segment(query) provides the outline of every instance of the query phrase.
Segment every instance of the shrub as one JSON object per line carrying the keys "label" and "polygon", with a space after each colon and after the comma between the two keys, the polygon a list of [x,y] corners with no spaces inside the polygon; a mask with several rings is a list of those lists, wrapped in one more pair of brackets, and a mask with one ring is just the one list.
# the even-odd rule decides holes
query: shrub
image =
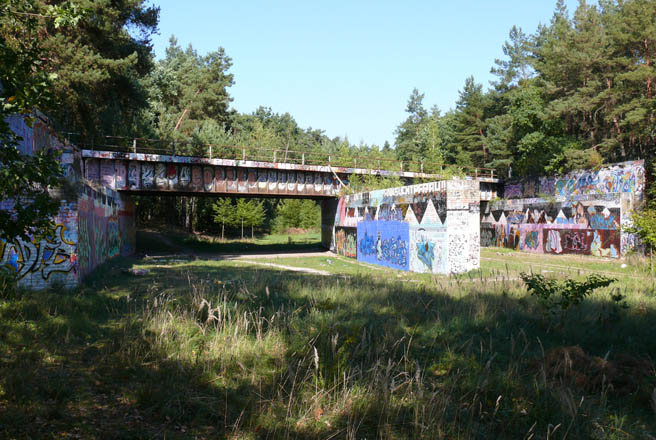
{"label": "shrub", "polygon": [[548,279],[539,274],[529,274],[521,272],[520,276],[526,285],[531,295],[537,296],[540,304],[548,317],[552,319],[558,315],[562,318],[568,309],[581,303],[584,299],[592,294],[596,289],[608,286],[618,280],[600,275],[594,274],[589,275],[585,281],[578,281],[571,279],[567,279],[562,282],[554,279]]}

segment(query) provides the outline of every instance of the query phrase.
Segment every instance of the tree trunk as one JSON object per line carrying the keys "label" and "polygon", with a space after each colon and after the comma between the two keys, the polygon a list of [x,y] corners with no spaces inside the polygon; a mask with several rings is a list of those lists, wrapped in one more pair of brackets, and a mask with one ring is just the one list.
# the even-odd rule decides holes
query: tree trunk
{"label": "tree trunk", "polygon": [[[184,110],[180,117],[179,118],[174,129],[174,131],[177,131],[178,130],[183,119],[189,110],[190,103]],[[194,97],[194,98],[201,92],[202,88],[202,87],[195,92]]]}
{"label": "tree trunk", "polygon": [[184,230],[189,230],[190,228],[191,206],[189,202],[189,198],[185,196],[183,196],[181,201],[183,214],[182,219],[182,225]]}
{"label": "tree trunk", "polygon": [[196,198],[191,198],[191,206],[190,225],[190,230],[193,234],[195,228],[194,221],[196,213]]}
{"label": "tree trunk", "polygon": [[225,222],[222,222],[222,229],[221,240],[224,241],[224,236]]}
{"label": "tree trunk", "polygon": [[186,212],[186,207],[184,201],[184,197],[182,197],[180,198],[181,204],[181,212],[180,219],[182,224],[183,230],[185,226]]}
{"label": "tree trunk", "polygon": [[254,239],[254,227],[255,226],[251,225],[252,239]]}
{"label": "tree trunk", "polygon": [[244,221],[242,218],[241,223],[241,238],[243,241],[244,237]]}

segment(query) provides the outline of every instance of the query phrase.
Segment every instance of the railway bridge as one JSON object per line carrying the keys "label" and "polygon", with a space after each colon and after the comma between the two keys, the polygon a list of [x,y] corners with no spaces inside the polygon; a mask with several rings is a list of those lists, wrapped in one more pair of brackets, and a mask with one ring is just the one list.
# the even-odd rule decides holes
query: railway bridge
{"label": "railway bridge", "polygon": [[[360,167],[357,158],[353,160],[353,166],[345,166],[343,162],[336,164],[330,154],[311,152],[280,152],[273,150],[241,148],[240,158],[217,158],[210,155],[196,156],[138,150],[134,149],[103,150],[85,149],[81,151],[84,178],[89,182],[99,184],[116,191],[138,194],[164,193],[182,195],[228,195],[248,197],[306,198],[321,199],[335,198],[343,186],[348,186],[352,175],[370,175],[400,178],[405,184],[412,184],[418,180],[431,181],[444,179],[443,175],[433,172],[424,172],[424,164],[384,160],[360,159]],[[489,200],[496,195],[496,185],[499,181],[493,169],[472,168],[463,170],[471,175],[467,178],[481,181],[481,200]],[[268,158],[262,154],[263,150],[269,152]]]}
{"label": "railway bridge", "polygon": [[[132,255],[136,250],[136,205],[132,195],[160,195],[301,198],[320,200],[322,211],[322,242],[329,247],[335,234],[335,221],[340,197],[355,175],[399,177],[404,185],[445,180],[439,164],[401,162],[383,159],[336,157],[329,153],[292,151],[247,147],[183,145],[176,149],[174,144],[160,148],[164,141],[118,139],[114,141],[103,141],[102,146],[74,144],[53,131],[46,120],[39,117],[35,124],[27,125],[22,116],[18,115],[8,119],[9,125],[22,139],[17,147],[22,154],[31,155],[43,150],[57,150],[61,152],[59,159],[67,180],[65,191],[52,189],[60,204],[60,209],[53,219],[56,227],[55,234],[47,239],[26,241],[19,237],[9,241],[0,241],[0,265],[8,265],[16,271],[20,286],[39,290],[55,283],[72,288],[102,263],[114,257]],[[492,169],[463,169],[473,186],[480,187],[481,201],[495,198],[499,181]],[[439,194],[431,193],[436,184],[420,185],[418,196],[411,199],[404,191],[405,206],[412,204],[417,213],[428,211],[426,196],[437,197],[434,207],[438,216],[449,210]],[[344,217],[347,222],[359,217],[367,208],[358,206],[347,210]],[[0,209],[11,210],[14,205],[13,200],[1,200]],[[379,206],[385,216],[386,206],[383,200]],[[479,203],[472,200],[472,206],[477,207]],[[425,215],[421,218],[432,218],[436,216]]]}

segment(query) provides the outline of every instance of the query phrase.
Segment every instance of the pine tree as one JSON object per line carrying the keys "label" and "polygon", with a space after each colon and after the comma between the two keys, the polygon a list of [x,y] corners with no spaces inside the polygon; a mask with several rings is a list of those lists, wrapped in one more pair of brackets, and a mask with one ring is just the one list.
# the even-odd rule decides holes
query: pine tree
{"label": "pine tree", "polygon": [[87,140],[99,134],[125,134],[133,128],[147,104],[147,97],[141,81],[153,68],[150,36],[157,28],[159,8],[146,5],[145,0],[133,0],[125,2],[99,2],[91,0],[79,0],[61,3],[80,15],[74,26],[61,26],[61,20],[46,18],[51,14],[53,2],[46,0],[28,0],[12,3],[11,10],[22,17],[37,17],[35,26],[28,26],[23,18],[14,21],[8,14],[0,14],[0,32],[4,35],[16,36],[23,40],[38,39],[44,52],[39,61],[42,70],[58,78],[50,84],[50,91],[55,98],[50,105],[42,105],[41,109],[49,115],[65,132],[78,131]]}
{"label": "pine tree", "polygon": [[493,83],[496,89],[502,91],[526,81],[532,77],[535,72],[532,65],[531,48],[531,44],[528,36],[519,28],[513,26],[509,33],[509,41],[505,42],[502,48],[504,54],[508,60],[495,59],[495,63],[497,67],[492,67],[491,72],[499,77],[499,81]]}
{"label": "pine tree", "polygon": [[151,104],[160,136],[165,138],[187,140],[205,123],[209,121],[225,126],[229,123],[231,114],[227,108],[231,100],[227,90],[233,83],[233,74],[227,73],[231,65],[231,61],[222,47],[201,57],[190,44],[185,51],[181,49],[175,37],[171,37],[165,58],[158,63],[148,82],[150,92],[153,97]]}
{"label": "pine tree", "polygon": [[469,160],[468,163],[480,167],[484,167],[488,165],[488,155],[485,135],[486,123],[485,124],[487,100],[482,90],[482,85],[475,83],[473,75],[466,79],[464,88],[459,93],[459,98],[456,104],[455,120],[456,126],[456,130],[455,141],[459,143],[462,149],[467,155]]}
{"label": "pine tree", "polygon": [[628,0],[626,1],[600,2],[602,9],[602,16],[612,43],[612,71],[607,80],[606,104],[609,109],[606,117],[612,131],[612,140],[608,143],[605,154],[623,161],[630,157],[644,157],[650,154],[655,142],[656,106],[656,3],[648,0]]}
{"label": "pine tree", "polygon": [[427,116],[427,112],[423,105],[424,94],[420,94],[418,90],[414,88],[409,98],[406,109],[408,116],[406,120],[397,128],[395,142],[397,159],[404,161],[416,161],[421,160],[422,155],[421,146],[417,141],[417,133],[422,122]]}

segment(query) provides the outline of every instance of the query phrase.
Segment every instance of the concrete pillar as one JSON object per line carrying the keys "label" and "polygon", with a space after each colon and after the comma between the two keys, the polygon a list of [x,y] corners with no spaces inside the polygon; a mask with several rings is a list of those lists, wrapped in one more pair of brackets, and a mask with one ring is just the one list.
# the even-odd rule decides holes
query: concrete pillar
{"label": "concrete pillar", "polygon": [[321,200],[321,242],[322,246],[333,251],[335,250],[335,242],[334,237],[336,214],[337,216],[338,199],[329,198]]}

